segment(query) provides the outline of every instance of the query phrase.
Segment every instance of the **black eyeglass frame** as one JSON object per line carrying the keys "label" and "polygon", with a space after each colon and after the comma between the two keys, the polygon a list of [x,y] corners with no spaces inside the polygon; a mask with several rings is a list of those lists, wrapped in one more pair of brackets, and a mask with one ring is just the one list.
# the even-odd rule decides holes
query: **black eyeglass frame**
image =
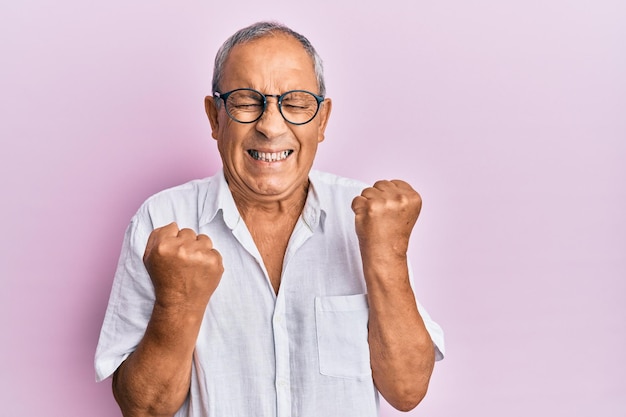
{"label": "black eyeglass frame", "polygon": [[[217,99],[222,99],[226,111],[229,117],[236,122],[244,124],[249,124],[258,121],[263,115],[267,107],[267,97],[272,97],[277,98],[277,103],[279,111],[284,120],[293,125],[303,125],[312,121],[316,116],[325,98],[324,96],[320,96],[306,90],[291,90],[279,95],[270,95],[264,94],[257,90],[249,88],[238,88],[225,93],[217,91],[213,93],[213,97]],[[229,96],[238,91],[251,91],[257,93],[263,97],[263,108],[258,117],[253,120],[244,122],[237,119],[229,112],[226,102]],[[310,94],[316,99],[317,103],[316,111],[310,119],[304,122],[296,123],[289,120],[287,118],[283,113],[282,106],[282,100],[287,95],[296,92],[301,92]]]}

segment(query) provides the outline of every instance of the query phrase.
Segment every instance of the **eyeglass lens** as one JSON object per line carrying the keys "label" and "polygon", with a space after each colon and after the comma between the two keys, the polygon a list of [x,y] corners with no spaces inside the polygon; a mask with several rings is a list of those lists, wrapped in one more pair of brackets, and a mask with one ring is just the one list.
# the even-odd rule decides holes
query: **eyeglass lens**
{"label": "eyeglass lens", "polygon": [[[253,122],[260,118],[264,110],[264,102],[263,95],[258,92],[251,90],[236,90],[229,95],[226,101],[226,108],[230,116],[238,122],[247,123]],[[317,100],[311,93],[303,91],[292,91],[284,95],[279,105],[280,112],[287,121],[294,124],[303,124],[312,120],[317,113],[319,104]]]}

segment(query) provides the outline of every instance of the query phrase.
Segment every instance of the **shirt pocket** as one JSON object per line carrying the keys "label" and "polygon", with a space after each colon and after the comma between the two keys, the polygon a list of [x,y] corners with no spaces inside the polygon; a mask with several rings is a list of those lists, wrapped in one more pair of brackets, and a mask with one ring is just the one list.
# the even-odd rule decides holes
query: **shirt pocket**
{"label": "shirt pocket", "polygon": [[320,373],[329,376],[345,378],[359,378],[371,375],[370,356],[368,341],[368,324],[369,310],[366,293],[346,296],[315,297],[316,326]]}

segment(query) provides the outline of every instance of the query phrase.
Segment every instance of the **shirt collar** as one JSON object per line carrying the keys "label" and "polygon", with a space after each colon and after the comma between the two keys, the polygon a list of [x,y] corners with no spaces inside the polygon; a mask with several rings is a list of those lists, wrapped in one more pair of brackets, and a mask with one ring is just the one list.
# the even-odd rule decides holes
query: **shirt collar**
{"label": "shirt collar", "polygon": [[302,214],[303,219],[309,228],[313,231],[319,225],[323,228],[329,204],[327,190],[321,187],[321,181],[316,170],[312,170],[309,175],[309,180],[310,182],[307,199]]}
{"label": "shirt collar", "polygon": [[[227,183],[222,169],[209,181],[200,219],[200,226],[208,224],[213,220],[219,211],[222,211],[222,216],[227,227],[232,230],[242,221],[240,214],[237,208]],[[307,199],[301,217],[309,228],[313,231],[319,225],[323,228],[325,218],[328,205],[328,200],[329,196],[323,193],[324,190],[320,188],[320,181],[316,171],[311,171],[309,176],[310,184]]]}
{"label": "shirt collar", "polygon": [[212,178],[208,185],[203,208],[200,218],[200,226],[204,226],[212,221],[220,210],[225,223],[231,230],[235,228],[241,219],[241,218],[227,183],[222,168]]}

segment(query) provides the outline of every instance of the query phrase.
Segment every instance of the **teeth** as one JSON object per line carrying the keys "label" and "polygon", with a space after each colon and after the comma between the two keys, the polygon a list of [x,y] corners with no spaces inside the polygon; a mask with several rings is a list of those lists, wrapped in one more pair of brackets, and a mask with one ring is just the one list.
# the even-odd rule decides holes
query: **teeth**
{"label": "teeth", "polygon": [[293,151],[289,150],[278,152],[271,153],[267,152],[259,152],[255,150],[249,150],[248,152],[250,156],[256,160],[267,162],[272,162],[282,160],[288,157]]}

